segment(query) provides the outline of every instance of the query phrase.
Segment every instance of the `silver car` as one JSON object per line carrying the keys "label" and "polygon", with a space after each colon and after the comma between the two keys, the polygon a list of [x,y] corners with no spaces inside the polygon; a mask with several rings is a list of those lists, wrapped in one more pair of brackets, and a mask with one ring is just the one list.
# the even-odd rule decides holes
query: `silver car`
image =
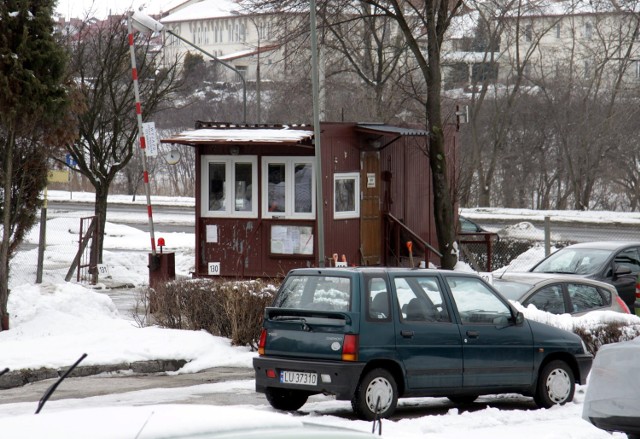
{"label": "silver car", "polygon": [[534,305],[537,309],[556,314],[564,314],[581,315],[594,310],[609,310],[624,313],[629,313],[628,307],[618,295],[616,288],[609,284],[595,280],[564,275],[541,273],[515,273],[506,273],[493,279],[493,286],[504,296],[510,300],[520,302],[523,306]]}

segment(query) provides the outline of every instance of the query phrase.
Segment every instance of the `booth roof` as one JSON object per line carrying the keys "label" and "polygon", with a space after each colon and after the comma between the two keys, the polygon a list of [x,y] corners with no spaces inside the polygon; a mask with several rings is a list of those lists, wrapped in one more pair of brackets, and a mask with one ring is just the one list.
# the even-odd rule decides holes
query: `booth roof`
{"label": "booth roof", "polygon": [[278,129],[259,128],[249,129],[208,129],[200,129],[185,131],[170,138],[160,140],[163,143],[170,143],[191,145],[219,143],[282,143],[295,144],[302,143],[313,138],[314,131],[282,128]]}

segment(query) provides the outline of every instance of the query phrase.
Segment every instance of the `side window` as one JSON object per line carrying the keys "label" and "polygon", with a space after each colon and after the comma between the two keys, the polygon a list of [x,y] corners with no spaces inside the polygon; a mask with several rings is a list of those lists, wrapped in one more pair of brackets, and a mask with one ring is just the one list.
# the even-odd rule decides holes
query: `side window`
{"label": "side window", "polygon": [[266,218],[280,217],[285,218],[310,219],[315,218],[315,195],[313,158],[305,157],[269,157],[262,158],[262,215]]}
{"label": "side window", "polygon": [[571,300],[572,308],[571,312],[581,312],[597,308],[603,307],[606,305],[603,298],[596,287],[579,284],[568,284],[567,289]]}
{"label": "side window", "polygon": [[614,260],[615,264],[621,265],[630,269],[632,273],[636,273],[640,272],[640,259],[637,248],[631,248],[623,251],[617,254]]}
{"label": "side window", "polygon": [[447,278],[447,282],[450,288],[463,324],[506,324],[511,316],[511,310],[496,294],[479,279],[468,277],[458,277],[452,276]]}
{"label": "side window", "polygon": [[338,173],[334,174],[334,219],[353,218],[358,218],[360,214],[359,212],[360,202],[360,194],[359,183],[360,175],[357,173]]}
{"label": "side window", "polygon": [[443,300],[442,293],[436,278],[432,277],[415,277],[399,277],[394,280],[398,300],[398,304],[401,311],[401,320],[409,322],[450,322],[450,318]]}
{"label": "side window", "polygon": [[391,317],[389,295],[384,278],[378,277],[372,277],[366,280],[367,290],[368,316],[369,320],[378,321],[388,321]]}
{"label": "side window", "polygon": [[206,217],[229,217],[252,218],[257,217],[258,210],[255,201],[257,197],[257,156],[202,156],[202,180],[201,195],[202,203],[201,216]]}
{"label": "side window", "polygon": [[564,299],[561,286],[559,285],[551,285],[553,286],[546,287],[538,291],[522,305],[526,306],[530,304],[535,306],[537,309],[555,314],[562,314],[566,312],[565,308]]}

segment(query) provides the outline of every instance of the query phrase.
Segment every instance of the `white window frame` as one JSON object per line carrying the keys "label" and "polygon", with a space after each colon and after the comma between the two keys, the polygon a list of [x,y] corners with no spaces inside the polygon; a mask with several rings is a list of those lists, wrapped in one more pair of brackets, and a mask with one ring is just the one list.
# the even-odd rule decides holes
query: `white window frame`
{"label": "white window frame", "polygon": [[[348,173],[335,173],[333,180],[333,205],[334,219],[343,219],[360,218],[360,174],[357,172],[350,172]],[[350,211],[342,211],[338,212],[336,208],[337,197],[336,196],[336,185],[338,180],[354,180],[354,210]]]}
{"label": "white window frame", "polygon": [[[262,158],[262,167],[261,190],[262,200],[261,205],[263,218],[302,219],[315,219],[316,215],[316,200],[315,161],[314,157],[293,157],[269,156]],[[268,166],[271,164],[285,164],[285,177],[286,181],[285,190],[285,212],[270,212],[268,208],[268,201],[269,177]],[[311,213],[301,213],[295,212],[295,199],[294,195],[295,177],[295,164],[310,164],[312,173],[311,180]]]}
{"label": "white window frame", "polygon": [[[204,155],[201,160],[201,217],[244,218],[258,218],[258,163],[257,156],[239,155],[240,156],[217,155]],[[252,182],[251,195],[252,205],[250,211],[235,211],[235,163],[250,163],[252,166]],[[227,182],[225,189],[225,200],[228,200],[224,210],[218,211],[209,210],[209,163],[225,163],[225,182]]]}

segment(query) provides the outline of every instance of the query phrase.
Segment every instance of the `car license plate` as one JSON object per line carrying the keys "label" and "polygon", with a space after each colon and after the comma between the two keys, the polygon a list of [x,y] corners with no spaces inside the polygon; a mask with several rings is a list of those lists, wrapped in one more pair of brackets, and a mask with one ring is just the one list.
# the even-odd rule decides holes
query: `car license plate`
{"label": "car license plate", "polygon": [[317,386],[317,374],[315,373],[302,372],[290,371],[280,371],[280,382],[282,383],[304,385]]}

